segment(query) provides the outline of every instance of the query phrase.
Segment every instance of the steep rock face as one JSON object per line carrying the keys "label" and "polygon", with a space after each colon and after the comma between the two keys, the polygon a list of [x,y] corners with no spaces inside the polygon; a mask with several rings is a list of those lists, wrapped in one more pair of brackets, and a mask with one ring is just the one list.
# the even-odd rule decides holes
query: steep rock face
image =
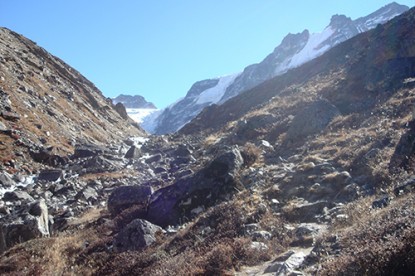
{"label": "steep rock face", "polygon": [[113,103],[115,104],[122,103],[125,107],[126,108],[131,108],[135,109],[139,108],[148,109],[156,109],[156,107],[152,102],[148,102],[143,96],[137,95],[131,96],[133,95],[128,95],[120,94],[120,95],[112,99]]}
{"label": "steep rock face", "polygon": [[[291,69],[295,68],[321,55],[333,47],[346,40],[351,38],[360,33],[364,32],[388,21],[394,17],[408,10],[408,7],[393,3],[384,7],[365,17],[353,20],[343,15],[335,15],[331,18],[331,22],[321,33],[311,33],[307,30],[297,34],[289,34],[284,38],[279,46],[260,63],[247,66],[241,73],[226,77],[222,77],[218,79],[196,82],[187,95],[181,100],[167,108],[144,119],[143,127],[149,132],[157,134],[162,134],[174,132],[178,130],[200,113],[205,107],[214,104],[221,104],[241,93],[250,89],[274,77],[285,73]],[[199,87],[201,83],[211,81],[217,82],[215,86]],[[203,100],[205,95],[213,92],[214,89],[215,96],[207,100]],[[194,87],[198,87],[197,93],[191,93]]]}
{"label": "steep rock face", "polygon": [[132,120],[122,118],[115,109],[111,101],[104,97],[98,89],[78,72],[58,58],[50,54],[30,40],[8,29],[0,28],[0,69],[1,121],[10,132],[4,132],[1,137],[6,146],[13,147],[6,134],[27,148],[52,147],[58,152],[65,153],[72,152],[75,143],[85,142],[98,144],[121,140],[127,135],[146,135]]}

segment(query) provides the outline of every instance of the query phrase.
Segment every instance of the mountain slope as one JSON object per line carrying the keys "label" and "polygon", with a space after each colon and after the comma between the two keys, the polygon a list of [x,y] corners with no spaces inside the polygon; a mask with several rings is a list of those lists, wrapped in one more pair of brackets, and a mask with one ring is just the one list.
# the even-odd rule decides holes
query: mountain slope
{"label": "mountain slope", "polygon": [[143,130],[138,127],[132,120],[122,118],[115,109],[111,101],[103,96],[101,92],[89,81],[78,72],[56,57],[50,54],[30,40],[16,33],[5,28],[0,28],[0,64],[1,122],[4,126],[4,130],[1,135],[6,147],[13,152],[14,141],[7,139],[7,135],[12,136],[28,148],[53,147],[56,153],[71,153],[75,144],[82,143],[102,144],[124,139],[126,135],[145,135]]}
{"label": "mountain slope", "polygon": [[407,6],[392,3],[378,10],[367,16],[354,20],[354,21],[343,15],[334,15],[331,19],[330,24],[320,33],[316,33],[310,34],[307,29],[300,34],[293,35],[289,34],[275,50],[260,63],[249,66],[243,72],[227,90],[220,102],[222,103],[245,90],[249,89],[268,79],[286,72],[290,69],[297,67],[319,56],[336,45],[358,34],[374,28],[378,24],[382,24],[388,21],[394,17],[408,10]]}
{"label": "mountain slope", "polygon": [[[310,99],[311,91],[324,91],[324,97],[328,99],[339,108],[342,114],[347,114],[364,111],[375,103],[375,98],[384,95],[379,92],[389,89],[388,85],[402,83],[405,78],[414,77],[413,66],[414,59],[413,34],[407,27],[406,16],[399,20],[391,20],[387,27],[380,25],[373,30],[355,37],[340,44],[323,55],[297,68],[291,70],[284,74],[267,81],[229,100],[221,105],[213,105],[207,108],[179,132],[187,134],[202,132],[217,131],[229,124],[229,122],[240,120],[250,112],[271,105],[285,97],[296,96],[300,102],[305,102]],[[304,99],[298,96],[304,94]],[[330,89],[323,88],[331,85]]]}
{"label": "mountain slope", "polygon": [[[162,111],[144,120],[143,127],[151,133],[162,134],[174,132],[178,130],[207,106],[213,104],[221,104],[233,97],[265,81],[299,66],[319,56],[336,45],[360,33],[375,27],[408,10],[408,7],[393,3],[384,7],[365,17],[353,20],[343,15],[337,15],[333,16],[329,25],[320,33],[316,33],[310,34],[308,30],[298,34],[288,34],[283,40],[280,45],[275,48],[273,52],[265,58],[262,62],[248,66],[241,73],[230,76],[212,80],[207,80],[195,83],[184,98]],[[220,99],[214,97],[200,105],[199,95],[203,98],[203,91],[208,90],[216,90],[215,95],[221,95]],[[212,86],[203,86],[204,82],[209,82]]]}

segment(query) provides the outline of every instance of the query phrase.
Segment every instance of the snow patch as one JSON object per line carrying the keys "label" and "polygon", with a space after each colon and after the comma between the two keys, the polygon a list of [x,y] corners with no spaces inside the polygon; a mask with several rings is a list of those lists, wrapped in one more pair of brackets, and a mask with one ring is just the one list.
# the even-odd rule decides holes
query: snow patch
{"label": "snow patch", "polygon": [[238,74],[227,75],[229,76],[220,77],[217,85],[202,92],[197,99],[196,104],[215,103],[219,102],[220,100],[223,96],[226,90],[240,74],[241,73],[236,73]]}
{"label": "snow patch", "polygon": [[315,33],[311,34],[309,38],[307,43],[302,50],[292,57],[291,61],[288,66],[290,68],[294,68],[299,66],[321,55],[329,49],[331,45],[327,45],[323,47],[320,47],[322,43],[332,36],[334,34],[334,30],[329,26],[320,33]]}
{"label": "snow patch", "polygon": [[151,109],[137,108],[139,109],[131,108],[126,108],[127,113],[129,117],[139,124],[142,123],[144,118],[157,111],[159,110],[157,109]]}

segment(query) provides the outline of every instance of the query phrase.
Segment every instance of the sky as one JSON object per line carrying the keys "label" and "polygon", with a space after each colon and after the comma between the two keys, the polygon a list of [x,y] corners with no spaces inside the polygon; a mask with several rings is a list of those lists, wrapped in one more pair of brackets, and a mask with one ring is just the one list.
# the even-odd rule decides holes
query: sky
{"label": "sky", "polygon": [[[240,72],[248,65],[262,61],[282,40],[289,33],[297,33],[307,29],[311,32],[320,32],[329,24],[331,16],[335,14],[344,14],[354,19],[367,15],[392,1],[374,0],[258,0],[156,0],[73,0],[69,1],[49,0],[0,0],[0,26],[8,28],[29,38],[79,71],[97,86],[106,97],[114,97],[120,94],[141,95],[161,109],[185,96],[193,83],[197,81]],[[397,0],[398,3],[411,7],[415,6],[415,0]]]}

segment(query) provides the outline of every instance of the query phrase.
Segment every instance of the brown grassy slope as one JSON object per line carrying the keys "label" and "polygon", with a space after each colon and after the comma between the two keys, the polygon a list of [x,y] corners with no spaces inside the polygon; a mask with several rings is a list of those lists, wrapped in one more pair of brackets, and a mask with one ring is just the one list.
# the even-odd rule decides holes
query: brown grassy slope
{"label": "brown grassy slope", "polygon": [[[26,137],[35,143],[39,143],[39,138],[44,138],[49,146],[53,146],[63,152],[70,152],[74,142],[81,141],[95,143],[108,143],[115,140],[119,140],[129,135],[144,135],[144,131],[132,126],[132,121],[123,120],[113,107],[111,101],[105,98],[95,86],[78,72],[56,57],[47,52],[28,39],[5,28],[0,28],[0,89],[9,95],[13,112],[19,113],[21,119],[14,125],[25,132]],[[7,125],[13,127],[11,123],[2,119]]]}

